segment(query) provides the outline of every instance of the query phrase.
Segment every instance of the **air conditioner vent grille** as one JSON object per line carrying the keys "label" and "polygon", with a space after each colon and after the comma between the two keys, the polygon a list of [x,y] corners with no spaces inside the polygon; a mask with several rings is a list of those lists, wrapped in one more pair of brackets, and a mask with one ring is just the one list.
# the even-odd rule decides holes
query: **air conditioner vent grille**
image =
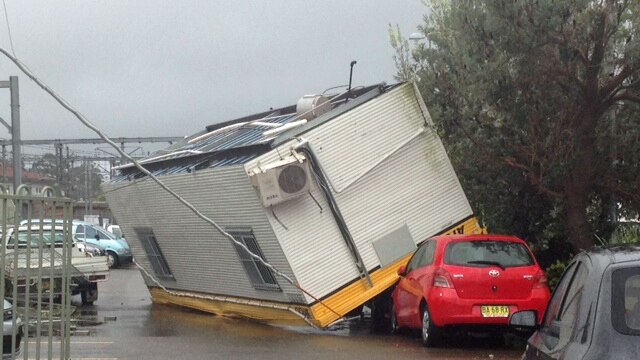
{"label": "air conditioner vent grille", "polygon": [[278,183],[282,191],[289,194],[293,194],[303,190],[306,184],[307,180],[307,176],[305,170],[300,166],[294,165],[290,165],[283,168],[278,177]]}

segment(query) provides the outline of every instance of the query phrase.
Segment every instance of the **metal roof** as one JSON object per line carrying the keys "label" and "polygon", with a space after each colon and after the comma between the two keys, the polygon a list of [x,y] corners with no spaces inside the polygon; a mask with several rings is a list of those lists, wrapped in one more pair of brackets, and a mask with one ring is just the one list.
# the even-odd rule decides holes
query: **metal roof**
{"label": "metal roof", "polygon": [[[265,131],[275,128],[267,124],[282,125],[298,120],[294,106],[250,116],[206,127],[206,131],[187,137],[183,142],[173,145],[169,148],[158,152],[139,162],[155,176],[168,175],[210,168],[243,164],[269,150],[271,142],[277,138],[277,142],[281,142],[283,137],[289,137],[294,133],[290,131],[277,135],[264,136]],[[340,95],[332,111],[300,128],[306,129],[318,125],[343,112],[348,111],[354,107],[378,95],[379,91],[373,92],[369,91],[384,85],[376,85],[355,91],[350,96]],[[122,173],[112,178],[109,182],[114,183],[136,179],[146,176],[131,164],[126,164],[115,168]],[[293,110],[295,112],[281,115],[281,112],[288,112]],[[372,92],[367,96],[361,95]]]}

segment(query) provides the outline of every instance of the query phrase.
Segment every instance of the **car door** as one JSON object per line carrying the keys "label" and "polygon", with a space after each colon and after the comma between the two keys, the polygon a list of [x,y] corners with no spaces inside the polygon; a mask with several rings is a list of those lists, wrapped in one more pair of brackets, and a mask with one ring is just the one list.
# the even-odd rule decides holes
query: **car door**
{"label": "car door", "polygon": [[529,340],[529,344],[524,359],[560,359],[577,358],[575,349],[569,351],[575,335],[579,318],[587,314],[580,314],[580,305],[583,300],[585,286],[588,276],[588,266],[581,261],[575,261],[569,265],[551,298],[541,327]]}
{"label": "car door", "polygon": [[406,275],[401,278],[397,286],[396,295],[396,308],[398,324],[402,326],[408,326],[413,327],[420,326],[420,302],[424,297],[425,285],[430,284],[428,280],[433,278],[432,272],[434,255],[437,241],[432,239],[427,241],[418,248],[409,262],[406,271]]}

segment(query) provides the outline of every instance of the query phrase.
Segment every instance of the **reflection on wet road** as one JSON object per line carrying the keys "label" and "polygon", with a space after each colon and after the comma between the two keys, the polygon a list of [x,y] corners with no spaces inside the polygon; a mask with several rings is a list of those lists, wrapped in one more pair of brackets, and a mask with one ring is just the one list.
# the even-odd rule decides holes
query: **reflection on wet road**
{"label": "reflection on wet road", "polygon": [[[454,340],[450,348],[427,349],[422,346],[418,337],[411,334],[395,336],[371,334],[368,321],[356,320],[345,322],[328,331],[321,331],[308,328],[279,328],[242,320],[230,319],[170,306],[151,304],[149,294],[137,269],[132,267],[112,270],[110,280],[99,285],[99,298],[94,306],[78,307],[75,326],[75,335],[71,338],[72,359],[297,359],[387,359],[391,358],[416,359],[518,359],[522,350],[489,348],[482,339],[471,339]],[[80,298],[74,299],[74,305],[79,305]]]}

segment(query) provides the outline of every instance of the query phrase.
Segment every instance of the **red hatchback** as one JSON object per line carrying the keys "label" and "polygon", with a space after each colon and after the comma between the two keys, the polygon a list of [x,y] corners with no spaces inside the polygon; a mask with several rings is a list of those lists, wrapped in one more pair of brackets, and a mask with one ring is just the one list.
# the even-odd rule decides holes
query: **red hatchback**
{"label": "red hatchback", "polygon": [[449,235],[435,237],[424,242],[415,252],[406,267],[401,267],[398,272],[401,277],[392,294],[391,326],[394,331],[400,328],[420,329],[424,346],[436,346],[441,339],[444,327],[473,325],[499,330],[508,325],[510,315],[518,311],[527,310],[536,310],[537,324],[541,322],[550,294],[545,275],[525,242],[515,236],[491,235]]}

